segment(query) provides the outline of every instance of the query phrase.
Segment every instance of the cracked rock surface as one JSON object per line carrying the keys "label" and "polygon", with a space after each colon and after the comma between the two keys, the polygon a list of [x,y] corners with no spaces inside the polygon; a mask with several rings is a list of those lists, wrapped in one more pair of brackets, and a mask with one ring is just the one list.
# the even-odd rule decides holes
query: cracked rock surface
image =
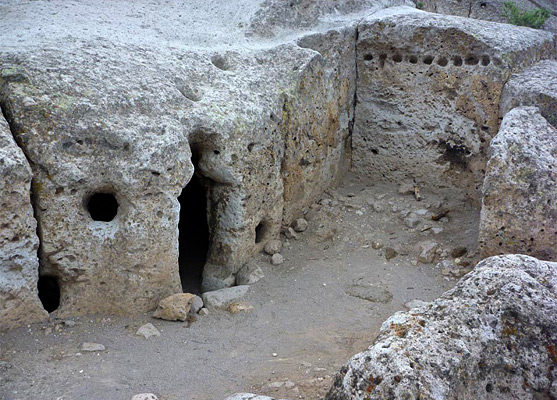
{"label": "cracked rock surface", "polygon": [[38,260],[37,253],[39,242],[36,232],[36,221],[33,215],[33,210],[30,200],[30,193],[32,173],[24,154],[14,141],[8,125],[4,118],[0,114],[0,272],[0,331],[7,330],[27,323],[44,320],[48,315],[39,300],[37,291],[38,275]]}

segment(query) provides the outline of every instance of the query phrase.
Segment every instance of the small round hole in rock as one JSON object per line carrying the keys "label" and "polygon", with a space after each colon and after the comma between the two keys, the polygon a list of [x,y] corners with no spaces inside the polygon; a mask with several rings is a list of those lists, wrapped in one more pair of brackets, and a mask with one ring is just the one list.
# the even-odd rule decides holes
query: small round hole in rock
{"label": "small round hole in rock", "polygon": [[418,60],[416,56],[414,55],[410,56],[409,55],[408,61],[409,59],[409,62],[413,64],[417,64]]}
{"label": "small round hole in rock", "polygon": [[54,311],[59,307],[60,303],[60,290],[59,285],[57,280],[54,276],[44,275],[39,277],[37,286],[39,298],[45,310],[50,313]]}
{"label": "small round hole in rock", "polygon": [[453,65],[458,66],[462,66],[463,62],[461,57],[459,56],[454,56],[452,60],[453,61]]}
{"label": "small round hole in rock", "polygon": [[91,217],[95,221],[111,222],[115,218],[117,214],[119,205],[117,200],[113,193],[95,193],[88,199],[87,204],[87,209]]}
{"label": "small round hole in rock", "polygon": [[372,61],[373,59],[373,55],[371,54],[365,54],[364,56],[364,60],[367,61]]}
{"label": "small round hole in rock", "polygon": [[393,61],[398,63],[401,62],[402,62],[402,56],[399,54],[394,54],[393,57]]}
{"label": "small round hole in rock", "polygon": [[468,65],[474,65],[478,64],[478,58],[474,55],[471,54],[467,56],[465,62]]}
{"label": "small round hole in rock", "polygon": [[487,55],[483,55],[481,58],[481,65],[483,66],[487,66],[489,65],[491,61],[489,56]]}
{"label": "small round hole in rock", "polygon": [[437,64],[442,67],[447,66],[448,62],[447,58],[445,57],[441,57],[437,60]]}
{"label": "small round hole in rock", "polygon": [[433,60],[433,57],[429,55],[423,58],[423,62],[428,65],[432,64]]}

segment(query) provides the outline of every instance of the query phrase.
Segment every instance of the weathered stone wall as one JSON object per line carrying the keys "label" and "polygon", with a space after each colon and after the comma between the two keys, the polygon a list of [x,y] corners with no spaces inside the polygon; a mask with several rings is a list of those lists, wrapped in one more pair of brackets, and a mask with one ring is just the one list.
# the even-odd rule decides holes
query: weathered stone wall
{"label": "weathered stone wall", "polygon": [[424,187],[459,187],[472,199],[478,202],[484,171],[489,141],[497,132],[499,124],[499,101],[504,84],[513,69],[520,69],[538,60],[553,56],[552,36],[548,33],[503,25],[496,29],[481,22],[470,19],[429,14],[406,8],[399,8],[376,14],[360,23],[357,50],[358,81],[356,114],[353,140],[353,163],[355,169],[375,179],[398,182],[414,179]]}
{"label": "weathered stone wall", "polygon": [[518,253],[527,254],[544,260],[557,261],[557,129],[547,122],[536,107],[517,107],[506,114],[498,134],[491,142],[490,148],[491,156],[487,165],[486,175],[483,188],[483,201],[481,213],[479,238],[481,253],[484,257],[508,253]]}
{"label": "weathered stone wall", "polygon": [[[39,61],[32,55],[14,61],[13,66],[5,65],[11,60],[4,60],[1,102],[18,140],[26,150],[34,175],[33,190],[41,243],[41,274],[57,278],[61,293],[59,315],[78,314],[93,312],[127,312],[154,307],[159,296],[169,295],[179,290],[180,284],[177,266],[177,239],[176,234],[178,206],[177,196],[192,172],[187,141],[177,123],[162,112],[172,108],[170,99],[178,102],[181,93],[169,86],[150,52],[127,53],[121,47],[107,46],[98,49],[80,48],[78,56],[70,57],[62,52],[43,52]],[[95,221],[88,210],[88,202],[94,193],[106,193],[114,196],[118,204],[115,217],[109,221]],[[101,63],[103,68],[83,68]],[[139,75],[143,76],[142,80],[134,80]]]}
{"label": "weathered stone wall", "polygon": [[44,310],[39,300],[37,291],[38,271],[39,262],[37,253],[39,242],[36,232],[36,225],[30,200],[31,196],[31,170],[23,153],[14,141],[7,122],[0,113],[0,331],[11,329],[20,325],[45,319],[48,315]]}
{"label": "weathered stone wall", "polygon": [[282,178],[284,182],[284,204],[283,223],[288,226],[296,218],[301,216],[303,209],[316,201],[324,189],[337,182],[349,167],[351,146],[350,139],[354,114],[354,100],[356,76],[355,69],[355,39],[356,29],[352,27],[304,37],[297,42],[300,47],[312,49],[317,52],[311,62],[302,72],[295,88],[289,93],[285,93],[285,103],[283,107],[283,120],[281,126],[285,142],[285,154],[282,163]]}

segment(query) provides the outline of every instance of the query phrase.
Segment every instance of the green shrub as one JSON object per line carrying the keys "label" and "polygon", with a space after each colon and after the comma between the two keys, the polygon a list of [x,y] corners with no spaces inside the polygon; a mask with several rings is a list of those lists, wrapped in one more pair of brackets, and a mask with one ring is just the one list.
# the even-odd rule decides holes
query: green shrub
{"label": "green shrub", "polygon": [[508,1],[503,4],[503,15],[507,20],[508,23],[520,26],[524,26],[538,29],[542,27],[545,22],[551,15],[551,14],[548,10],[541,8],[526,11],[519,8],[514,2]]}
{"label": "green shrub", "polygon": [[416,8],[421,9],[425,8],[424,7],[424,3],[420,1],[419,0],[416,4]]}

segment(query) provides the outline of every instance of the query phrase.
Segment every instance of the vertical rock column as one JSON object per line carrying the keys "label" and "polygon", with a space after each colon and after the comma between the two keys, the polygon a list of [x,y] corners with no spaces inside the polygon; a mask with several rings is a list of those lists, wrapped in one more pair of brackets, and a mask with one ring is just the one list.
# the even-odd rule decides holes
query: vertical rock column
{"label": "vertical rock column", "polygon": [[31,170],[23,153],[13,139],[7,122],[0,115],[0,273],[0,331],[14,328],[27,323],[39,321],[47,318],[48,314],[43,308],[38,297],[37,285],[38,277],[38,258],[37,253],[39,242],[36,232],[36,222],[33,216],[33,210],[30,199],[30,191],[32,175]]}

